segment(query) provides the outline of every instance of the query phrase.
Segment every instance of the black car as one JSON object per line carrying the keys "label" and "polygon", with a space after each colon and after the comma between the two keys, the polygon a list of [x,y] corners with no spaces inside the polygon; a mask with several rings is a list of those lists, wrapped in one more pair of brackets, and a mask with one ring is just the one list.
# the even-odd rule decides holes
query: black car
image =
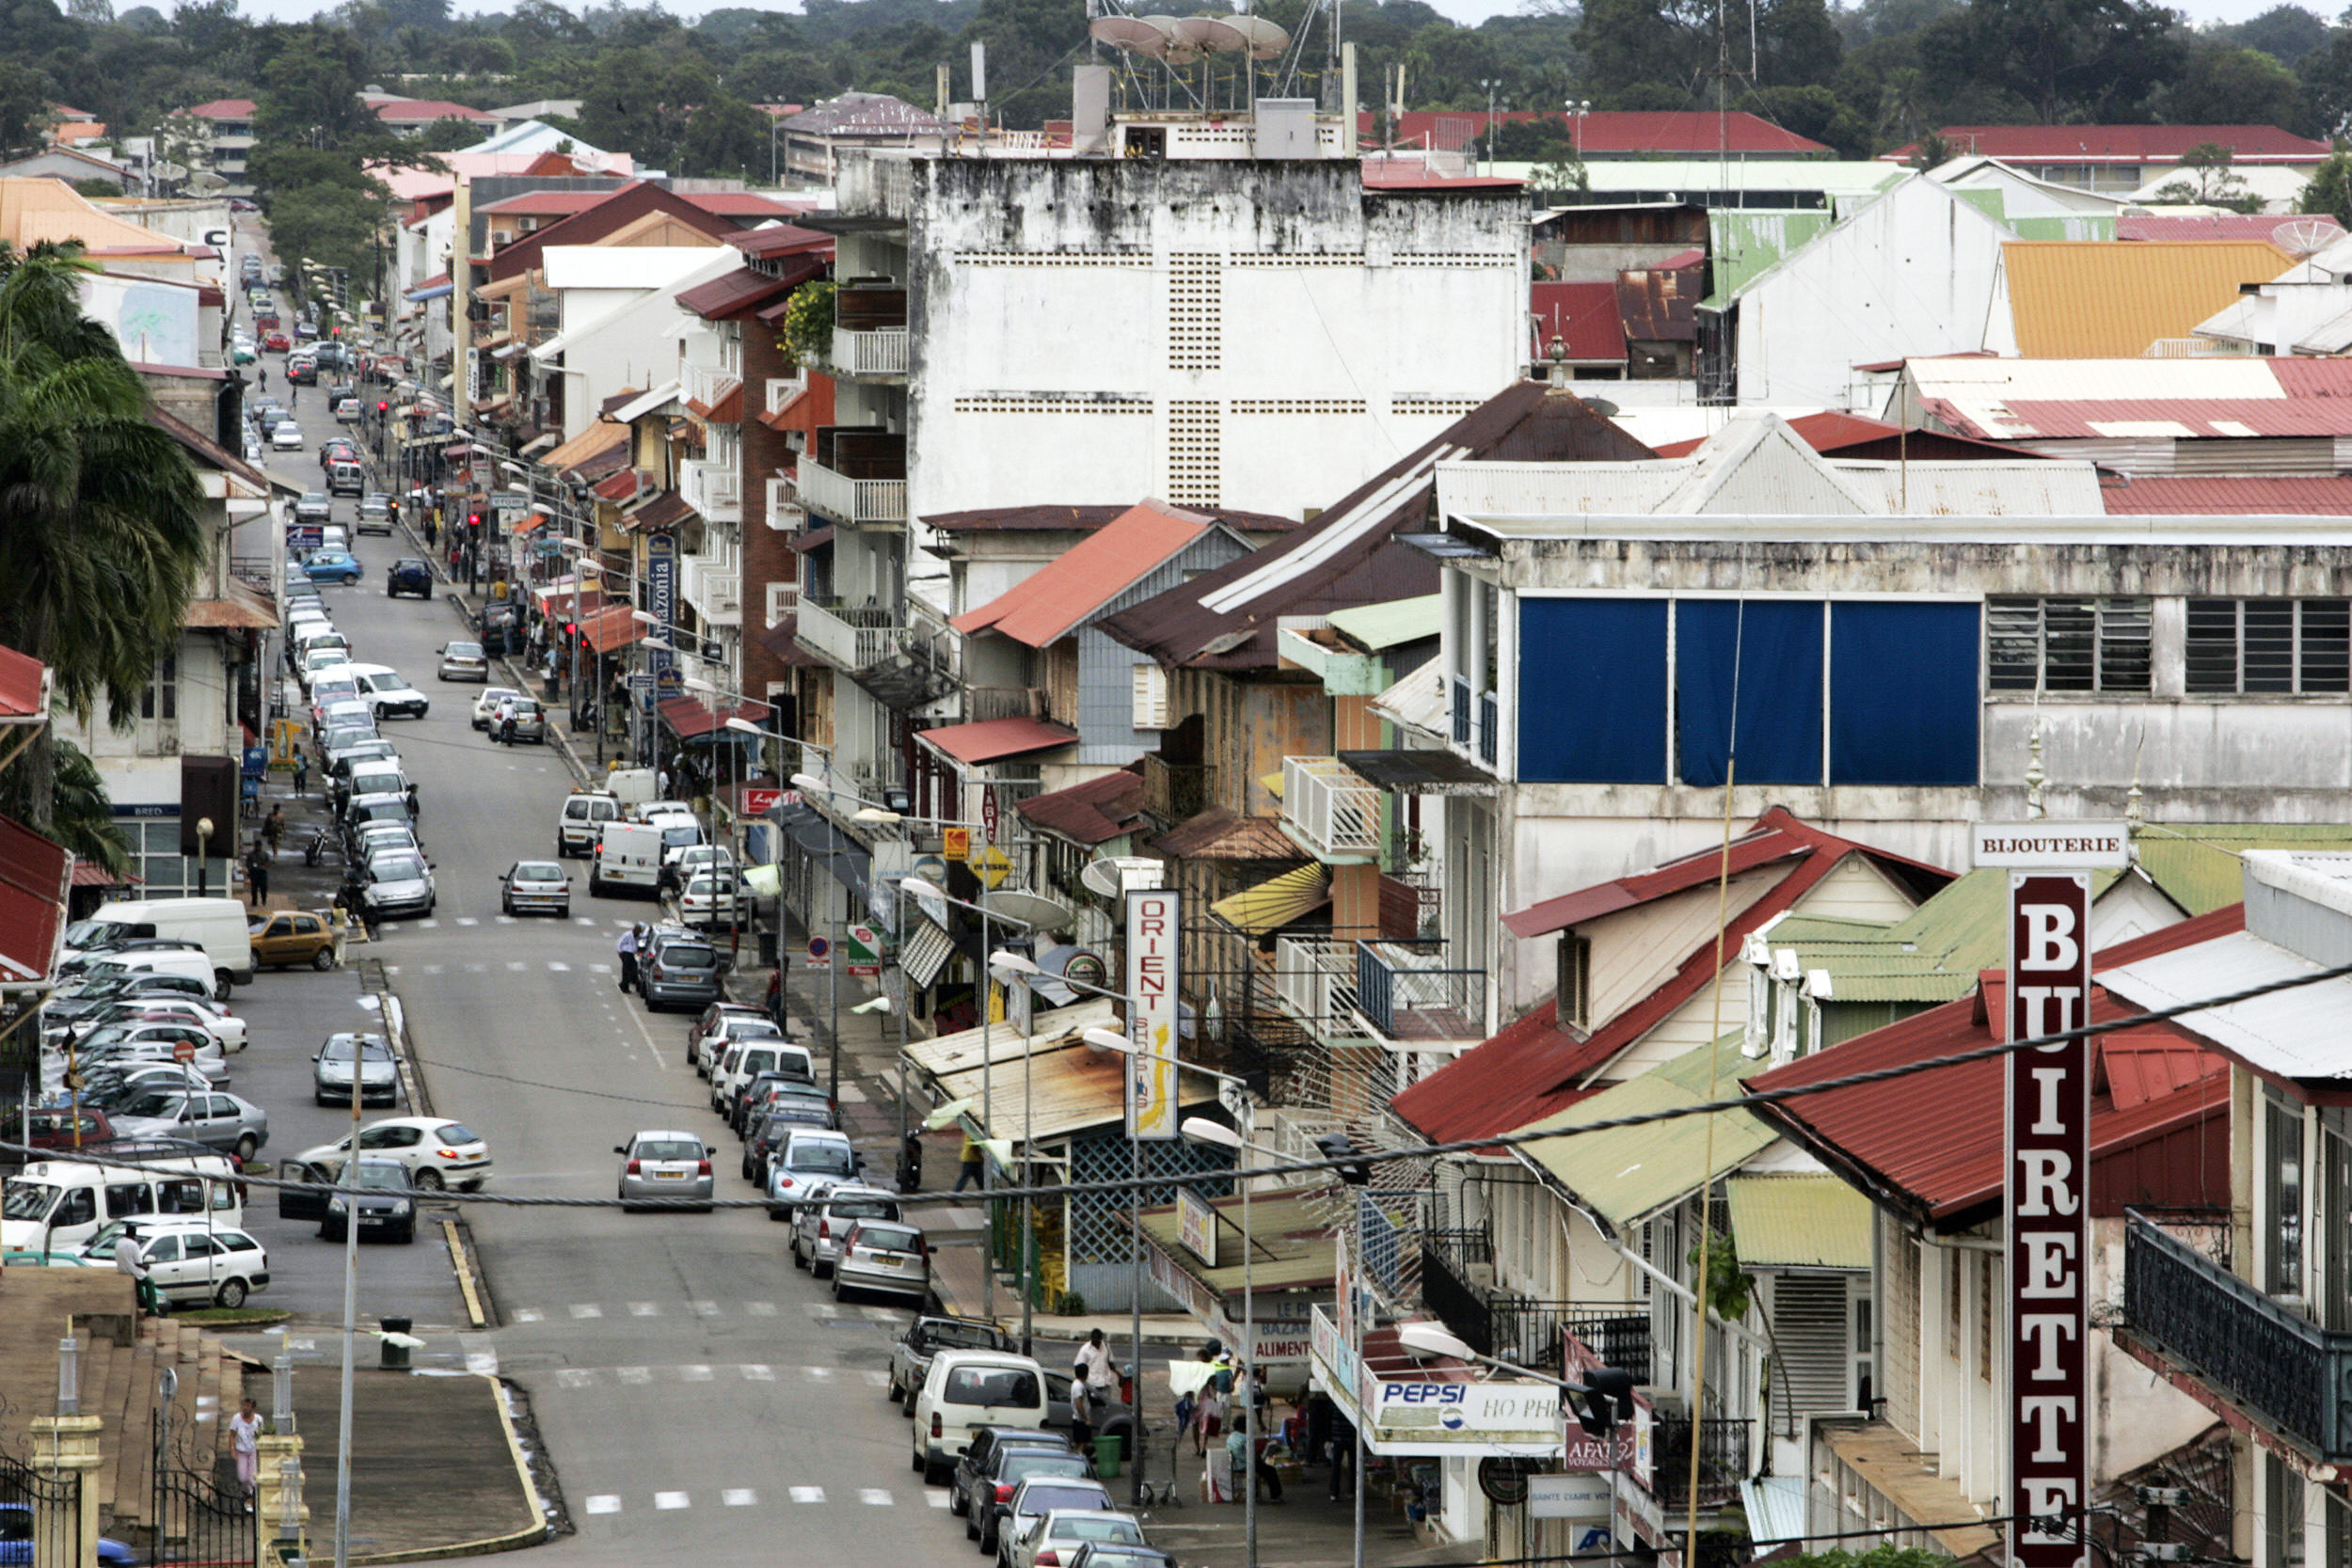
{"label": "black car", "polygon": [[340,1164],[289,1158],[280,1164],[279,1179],[298,1185],[278,1189],[279,1215],[286,1219],[318,1219],[322,1239],[342,1241],[350,1216],[356,1210],[359,1236],[385,1235],[404,1243],[415,1242],[417,1194],[406,1167],[397,1160],[363,1157],[358,1162],[355,1188],[345,1189]]}
{"label": "black car", "polygon": [[420,558],[403,558],[390,564],[387,572],[387,597],[408,594],[422,598],[430,598],[433,591],[433,580],[430,565]]}

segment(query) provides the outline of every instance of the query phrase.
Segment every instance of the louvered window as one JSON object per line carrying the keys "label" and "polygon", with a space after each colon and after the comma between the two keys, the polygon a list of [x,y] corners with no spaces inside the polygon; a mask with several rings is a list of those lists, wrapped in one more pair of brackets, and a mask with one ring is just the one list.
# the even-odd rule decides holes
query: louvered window
{"label": "louvered window", "polygon": [[1777,1354],[1772,1398],[1775,1425],[1784,1436],[1801,1436],[1804,1417],[1843,1412],[1855,1408],[1851,1381],[1852,1361],[1849,1340],[1849,1282],[1843,1275],[1789,1273],[1779,1275],[1772,1288],[1772,1339]]}
{"label": "louvered window", "polygon": [[2145,597],[2076,598],[1992,598],[1986,604],[1989,679],[1992,689],[2059,692],[2147,692],[2151,688],[2151,601]]}
{"label": "louvered window", "polygon": [[1169,727],[1169,698],[1168,671],[1157,663],[1140,663],[1132,667],[1132,727],[1138,730],[1162,730]]}
{"label": "louvered window", "polygon": [[2190,599],[2186,605],[2185,689],[2192,693],[2342,693],[2352,689],[2352,601],[2342,599]]}

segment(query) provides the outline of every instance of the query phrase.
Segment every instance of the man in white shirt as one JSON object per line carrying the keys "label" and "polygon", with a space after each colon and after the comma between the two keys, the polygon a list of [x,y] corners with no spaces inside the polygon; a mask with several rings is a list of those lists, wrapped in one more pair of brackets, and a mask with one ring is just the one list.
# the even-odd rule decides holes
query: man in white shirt
{"label": "man in white shirt", "polygon": [[502,699],[497,708],[494,722],[495,736],[502,743],[512,745],[515,721],[515,711],[512,698]]}
{"label": "man in white shirt", "polygon": [[615,950],[620,961],[620,975],[617,988],[625,991],[630,989],[636,978],[641,940],[642,925],[633,925],[618,938]]}
{"label": "man in white shirt", "polygon": [[1073,1371],[1081,1379],[1090,1406],[1091,1425],[1101,1426],[1105,1406],[1111,1402],[1118,1380],[1118,1371],[1105,1343],[1104,1332],[1096,1327],[1076,1354]]}
{"label": "man in white shirt", "polygon": [[143,1259],[143,1247],[135,1230],[126,1228],[116,1243],[115,1256],[118,1271],[134,1279],[137,1303],[141,1310],[150,1313],[160,1313],[160,1301]]}

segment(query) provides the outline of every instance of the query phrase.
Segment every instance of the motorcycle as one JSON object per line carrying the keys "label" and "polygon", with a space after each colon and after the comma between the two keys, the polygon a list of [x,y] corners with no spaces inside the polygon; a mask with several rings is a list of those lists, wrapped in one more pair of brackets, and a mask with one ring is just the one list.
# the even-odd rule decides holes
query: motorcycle
{"label": "motorcycle", "polygon": [[329,846],[329,833],[324,826],[313,830],[303,852],[306,866],[316,867]]}

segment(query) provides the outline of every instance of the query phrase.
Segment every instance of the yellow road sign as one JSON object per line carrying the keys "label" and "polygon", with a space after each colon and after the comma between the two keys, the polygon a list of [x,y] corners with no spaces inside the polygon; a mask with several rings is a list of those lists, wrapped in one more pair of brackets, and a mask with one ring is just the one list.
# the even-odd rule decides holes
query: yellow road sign
{"label": "yellow road sign", "polygon": [[1001,885],[1010,874],[1012,867],[1010,860],[1002,849],[991,845],[972,856],[971,864],[975,874],[986,887],[992,890]]}

